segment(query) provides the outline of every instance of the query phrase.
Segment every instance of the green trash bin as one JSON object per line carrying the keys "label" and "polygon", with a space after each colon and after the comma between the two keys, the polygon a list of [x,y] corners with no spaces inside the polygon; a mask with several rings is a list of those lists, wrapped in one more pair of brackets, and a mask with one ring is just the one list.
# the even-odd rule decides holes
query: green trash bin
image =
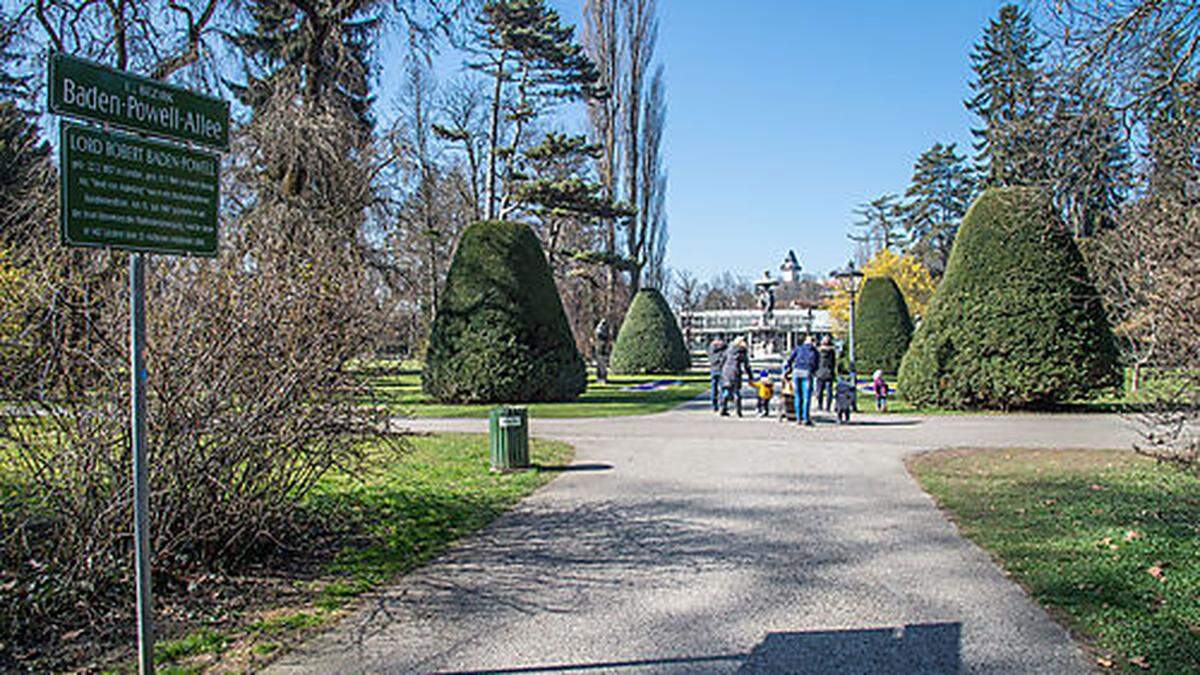
{"label": "green trash bin", "polygon": [[523,407],[502,406],[491,410],[489,421],[491,465],[492,471],[512,471],[530,468],[528,445],[528,416],[527,409]]}

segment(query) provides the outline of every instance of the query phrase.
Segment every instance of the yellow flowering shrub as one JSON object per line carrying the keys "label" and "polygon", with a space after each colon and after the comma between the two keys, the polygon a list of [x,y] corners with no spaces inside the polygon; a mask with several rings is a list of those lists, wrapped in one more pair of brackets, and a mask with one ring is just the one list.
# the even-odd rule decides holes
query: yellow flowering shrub
{"label": "yellow flowering shrub", "polygon": [[[912,256],[898,254],[885,248],[874,255],[863,267],[864,278],[889,276],[895,281],[904,297],[911,314],[915,320],[923,316],[937,286],[928,269]],[[836,329],[843,330],[849,319],[849,294],[838,287],[827,305]]]}

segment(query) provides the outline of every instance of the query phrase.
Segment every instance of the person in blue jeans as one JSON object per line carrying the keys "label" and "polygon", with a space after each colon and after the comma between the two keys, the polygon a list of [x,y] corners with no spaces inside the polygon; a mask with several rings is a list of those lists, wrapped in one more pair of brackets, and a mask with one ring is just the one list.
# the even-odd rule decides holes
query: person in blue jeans
{"label": "person in blue jeans", "polygon": [[813,385],[813,377],[818,365],[818,351],[815,346],[813,337],[810,335],[805,338],[804,342],[793,350],[789,356],[784,366],[785,373],[790,373],[794,387],[794,398],[797,422],[806,426],[813,426],[811,415],[811,405]]}
{"label": "person in blue jeans", "polygon": [[721,381],[724,357],[727,347],[726,343],[719,337],[715,337],[710,344],[708,350],[710,369],[711,391],[711,405],[713,413],[719,413],[722,391]]}

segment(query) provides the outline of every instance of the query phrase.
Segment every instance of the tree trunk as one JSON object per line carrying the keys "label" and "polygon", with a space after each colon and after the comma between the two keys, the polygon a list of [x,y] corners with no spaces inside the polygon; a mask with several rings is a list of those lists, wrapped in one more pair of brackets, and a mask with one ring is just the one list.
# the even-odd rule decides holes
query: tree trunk
{"label": "tree trunk", "polygon": [[496,219],[496,208],[497,150],[499,146],[499,125],[505,57],[502,51],[497,63],[492,104],[489,143],[489,159],[487,181],[487,206],[486,213],[489,220]]}

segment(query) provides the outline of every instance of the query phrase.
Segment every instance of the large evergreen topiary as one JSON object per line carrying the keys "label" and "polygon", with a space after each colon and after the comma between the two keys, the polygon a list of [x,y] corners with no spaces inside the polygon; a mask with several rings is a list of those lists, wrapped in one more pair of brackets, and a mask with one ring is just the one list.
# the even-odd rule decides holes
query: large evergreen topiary
{"label": "large evergreen topiary", "polygon": [[620,329],[613,351],[611,362],[611,370],[617,374],[673,373],[686,371],[690,366],[690,356],[684,343],[683,337],[675,317],[661,293],[653,289],[643,289],[635,295]]}
{"label": "large evergreen topiary", "polygon": [[912,337],[913,325],[906,302],[897,284],[889,276],[867,278],[860,293],[856,308],[856,352],[857,368],[862,372],[872,372],[877,369],[892,374],[897,372]]}
{"label": "large evergreen topiary", "polygon": [[1038,408],[1069,400],[1087,398],[1117,386],[1120,380],[1115,343],[1097,292],[1091,284],[1080,252],[1045,193],[1032,188],[989,189],[977,199],[962,222],[944,277],[899,369],[901,394],[918,405],[957,408]]}
{"label": "large evergreen topiary", "polygon": [[586,389],[586,367],[576,347],[552,274],[538,239],[526,224],[489,221],[473,224],[464,232],[450,267],[429,342],[423,374],[423,390],[442,402],[524,402],[573,400]]}

